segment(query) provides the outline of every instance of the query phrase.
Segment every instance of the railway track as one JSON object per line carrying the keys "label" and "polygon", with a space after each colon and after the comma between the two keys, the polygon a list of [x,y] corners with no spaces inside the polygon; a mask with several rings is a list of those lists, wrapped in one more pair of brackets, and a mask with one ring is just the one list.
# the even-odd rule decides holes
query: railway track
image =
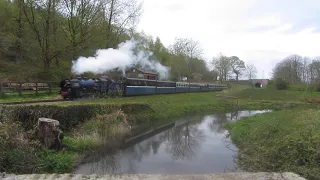
{"label": "railway track", "polygon": [[72,101],[72,100],[56,99],[52,99],[50,100],[45,100],[29,101],[24,101],[10,102],[6,102],[0,103],[0,105],[11,105],[24,104],[28,104],[43,103],[58,102],[63,102]]}

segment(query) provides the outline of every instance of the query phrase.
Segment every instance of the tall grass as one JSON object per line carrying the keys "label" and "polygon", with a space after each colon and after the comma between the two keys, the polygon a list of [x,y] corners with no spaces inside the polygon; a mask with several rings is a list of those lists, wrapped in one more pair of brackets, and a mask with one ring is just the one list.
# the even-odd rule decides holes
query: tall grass
{"label": "tall grass", "polygon": [[108,144],[112,144],[120,140],[121,138],[130,133],[131,129],[131,125],[129,123],[127,119],[127,115],[123,111],[119,109],[119,110],[115,111],[110,114],[98,115],[93,119],[82,124],[77,128],[74,129],[71,136],[66,138],[64,142],[68,146],[74,150],[74,151],[78,151],[82,152],[88,150],[92,148],[103,146]]}
{"label": "tall grass", "polygon": [[40,147],[40,143],[38,141],[30,139],[30,134],[26,133],[21,126],[17,123],[9,121],[2,121],[0,124],[0,172],[14,173],[18,172],[19,173],[29,173],[35,171],[38,167],[37,158],[35,154],[36,150]]}

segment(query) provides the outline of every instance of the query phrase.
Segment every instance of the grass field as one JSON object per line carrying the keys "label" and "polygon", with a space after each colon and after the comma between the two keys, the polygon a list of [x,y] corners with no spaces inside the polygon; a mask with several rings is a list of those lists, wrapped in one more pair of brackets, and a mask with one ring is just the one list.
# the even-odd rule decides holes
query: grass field
{"label": "grass field", "polygon": [[[56,99],[61,99],[61,94],[60,96],[57,92],[60,90],[56,89],[52,89],[52,90],[51,94],[48,90],[38,91],[38,93],[37,95],[35,91],[23,91],[21,97],[17,91],[4,91],[0,92],[0,103],[3,102],[15,102],[35,100],[39,100]],[[6,93],[9,93],[9,95],[6,95]]]}

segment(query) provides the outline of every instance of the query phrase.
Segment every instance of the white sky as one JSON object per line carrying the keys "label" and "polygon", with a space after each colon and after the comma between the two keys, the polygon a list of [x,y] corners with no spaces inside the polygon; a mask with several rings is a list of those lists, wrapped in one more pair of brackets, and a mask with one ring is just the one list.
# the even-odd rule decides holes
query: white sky
{"label": "white sky", "polygon": [[270,78],[270,73],[275,64],[287,56],[293,54],[297,54],[311,57],[320,55],[318,43],[320,43],[320,0],[144,0],[144,11],[137,30],[141,30],[154,37],[158,36],[166,46],[172,44],[175,37],[185,37],[192,38],[199,41],[205,52],[205,56],[208,61],[220,52],[228,56],[236,55],[247,63],[253,63],[258,69],[258,78]]}

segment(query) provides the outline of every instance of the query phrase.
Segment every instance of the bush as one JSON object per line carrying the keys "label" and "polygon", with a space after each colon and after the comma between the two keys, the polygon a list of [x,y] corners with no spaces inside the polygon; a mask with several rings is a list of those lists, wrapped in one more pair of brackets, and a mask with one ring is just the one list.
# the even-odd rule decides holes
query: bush
{"label": "bush", "polygon": [[315,84],[314,85],[315,90],[318,92],[320,92],[320,80],[317,80]]}
{"label": "bush", "polygon": [[277,91],[278,90],[284,90],[288,89],[288,83],[284,80],[280,78],[277,78],[275,81]]}
{"label": "bush", "polygon": [[[68,106],[46,105],[41,105],[19,106],[6,106],[0,107],[0,119],[2,113],[5,117],[10,120],[15,120],[21,122],[24,128],[27,130],[33,129],[36,124],[37,124],[38,118],[43,117],[55,119],[60,122],[60,126],[63,131],[66,131],[73,128],[74,126],[91,119],[98,115],[109,114],[115,111],[115,110],[122,109],[125,114],[130,114],[137,113],[143,111],[150,111],[149,105],[145,104],[102,104],[104,105],[96,104],[89,104],[85,105],[72,105]],[[135,119],[133,117],[129,119]],[[133,114],[129,117],[134,116]]]}
{"label": "bush", "polygon": [[61,151],[61,152],[53,150],[43,149],[39,151],[38,156],[39,164],[41,164],[42,165],[40,170],[42,170],[39,172],[52,173],[61,173],[72,172],[73,168],[73,164],[74,160],[77,156],[78,155],[74,153],[69,151]]}
{"label": "bush", "polygon": [[68,148],[74,151],[85,151],[90,149],[90,147],[94,147],[105,146],[107,142],[107,144],[114,144],[115,142],[119,142],[125,137],[130,134],[131,130],[131,126],[130,122],[128,122],[126,113],[125,115],[121,110],[117,110],[110,114],[98,115],[90,121],[84,122],[86,123],[81,124],[79,128],[75,128],[70,134],[73,136],[69,138],[68,137],[64,139],[64,143],[66,144]]}

